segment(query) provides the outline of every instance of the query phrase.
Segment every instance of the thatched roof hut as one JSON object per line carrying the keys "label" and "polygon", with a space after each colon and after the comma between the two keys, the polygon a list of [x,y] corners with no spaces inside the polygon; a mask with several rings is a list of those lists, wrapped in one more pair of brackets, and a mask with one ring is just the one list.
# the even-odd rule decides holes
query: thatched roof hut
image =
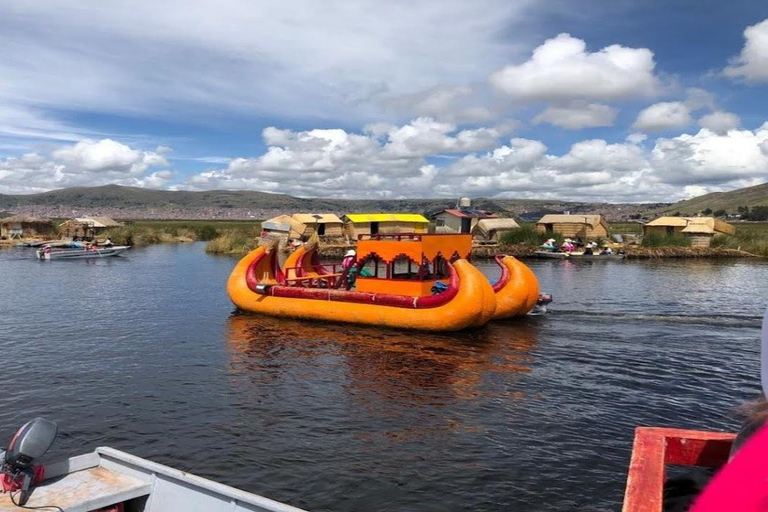
{"label": "thatched roof hut", "polygon": [[337,215],[330,213],[317,214],[303,213],[292,214],[292,218],[300,223],[305,227],[303,233],[303,237],[309,237],[316,231],[319,236],[334,237],[339,237],[343,236],[343,221]]}
{"label": "thatched roof hut", "polygon": [[121,227],[124,225],[108,217],[82,217],[68,220],[58,226],[63,237],[74,239],[83,239],[87,240],[92,239],[100,233],[110,228]]}
{"label": "thatched roof hut", "polygon": [[593,214],[577,215],[579,214],[549,214],[542,217],[536,224],[536,231],[552,234],[558,233],[564,237],[579,238],[583,240],[601,238],[607,238],[610,229],[609,225],[601,215]]}
{"label": "thatched roof hut", "polygon": [[519,224],[512,218],[488,218],[484,219],[480,219],[477,224],[472,233],[474,237],[489,241],[498,241],[501,234],[507,231],[520,228]]}
{"label": "thatched roof hut", "polygon": [[0,237],[5,239],[41,236],[49,236],[53,234],[55,230],[53,223],[50,219],[29,215],[20,214],[0,219]]}
{"label": "thatched roof hut", "polygon": [[305,233],[306,226],[291,216],[283,214],[265,221],[261,225],[263,231],[269,234],[283,235],[293,239],[299,239]]}
{"label": "thatched roof hut", "polygon": [[709,247],[714,236],[719,235],[734,235],[736,231],[734,226],[719,219],[712,217],[660,217],[649,222],[643,226],[643,231],[644,235],[656,234],[670,236],[678,235],[689,236],[692,247]]}
{"label": "thatched roof hut", "polygon": [[416,233],[427,233],[428,230],[429,220],[420,214],[402,213],[372,213],[368,214],[348,214],[344,216],[345,225],[344,230],[346,235],[353,239],[357,239],[360,235],[383,234]]}

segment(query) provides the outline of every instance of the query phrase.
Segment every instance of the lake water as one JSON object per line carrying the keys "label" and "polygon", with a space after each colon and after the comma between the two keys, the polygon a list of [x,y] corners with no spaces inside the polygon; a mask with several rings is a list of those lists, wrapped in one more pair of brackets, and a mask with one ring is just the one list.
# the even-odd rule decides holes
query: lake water
{"label": "lake water", "polygon": [[[236,260],[206,255],[201,244],[134,249],[125,257],[97,261],[37,262],[29,250],[0,250],[0,345],[3,377],[0,398],[0,444],[24,421],[40,415],[60,423],[60,435],[49,458],[75,455],[105,444],[304,508],[320,511],[617,510],[622,499],[635,425],[732,430],[739,424],[732,409],[759,392],[759,327],[768,296],[768,264],[750,261],[530,261],[545,291],[555,295],[548,315],[492,324],[478,331],[453,334],[430,334],[235,315],[224,285]],[[495,278],[494,264],[478,264]]]}

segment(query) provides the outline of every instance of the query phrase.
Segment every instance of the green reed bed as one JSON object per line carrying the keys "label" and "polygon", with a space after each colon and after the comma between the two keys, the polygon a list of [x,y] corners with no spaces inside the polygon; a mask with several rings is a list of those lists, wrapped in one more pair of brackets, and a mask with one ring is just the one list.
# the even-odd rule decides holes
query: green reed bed
{"label": "green reed bed", "polygon": [[214,254],[240,255],[245,254],[254,249],[258,246],[259,238],[259,232],[246,230],[230,230],[221,234],[206,244],[206,252]]}
{"label": "green reed bed", "polygon": [[666,247],[691,247],[691,239],[684,235],[670,235],[654,233],[651,233],[643,237],[641,245],[643,247],[651,248]]}
{"label": "green reed bed", "polygon": [[249,236],[257,236],[261,225],[260,221],[181,220],[137,220],[128,221],[124,227],[110,229],[98,238],[109,237],[115,244],[122,245],[143,246],[161,243],[179,243],[197,241],[210,241],[229,233],[245,233]]}

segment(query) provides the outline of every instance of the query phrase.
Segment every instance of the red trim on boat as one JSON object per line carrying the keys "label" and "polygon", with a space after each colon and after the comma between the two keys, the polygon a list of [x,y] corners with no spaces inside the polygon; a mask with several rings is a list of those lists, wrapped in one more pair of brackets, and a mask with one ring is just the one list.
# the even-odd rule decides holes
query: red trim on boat
{"label": "red trim on boat", "polygon": [[[328,288],[309,288],[280,285],[270,285],[262,292],[257,292],[258,278],[255,274],[255,269],[265,256],[272,257],[272,267],[275,267],[276,258],[264,251],[251,262],[246,270],[245,277],[248,288],[256,293],[275,297],[308,299],[330,301],[364,303],[413,309],[427,309],[441,306],[449,302],[457,295],[460,283],[458,275],[453,265],[449,265],[449,284],[447,290],[441,293],[434,295],[419,297],[400,295],[358,292]],[[282,271],[279,278],[282,279]]]}
{"label": "red trim on boat", "polygon": [[452,265],[450,269],[451,273],[449,287],[445,292],[435,295],[420,297],[386,294],[358,292],[326,288],[309,288],[285,286],[270,286],[265,294],[276,297],[309,299],[329,301],[349,302],[415,309],[427,309],[444,305],[454,298],[458,292],[459,286],[459,277]]}
{"label": "red trim on boat", "polygon": [[255,291],[257,285],[259,281],[255,274],[255,268],[267,254],[266,252],[262,252],[250,263],[245,273],[245,277],[247,285],[250,290]]}
{"label": "red trim on boat", "polygon": [[504,255],[496,255],[494,259],[501,269],[501,274],[499,278],[493,285],[493,289],[496,294],[506,285],[510,278],[510,273],[508,268],[503,262]]}

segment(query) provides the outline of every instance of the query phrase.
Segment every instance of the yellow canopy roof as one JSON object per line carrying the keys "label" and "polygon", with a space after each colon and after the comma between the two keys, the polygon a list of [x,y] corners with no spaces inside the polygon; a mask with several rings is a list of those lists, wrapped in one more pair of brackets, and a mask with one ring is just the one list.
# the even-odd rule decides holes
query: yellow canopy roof
{"label": "yellow canopy roof", "polygon": [[423,215],[406,213],[375,213],[371,214],[348,214],[344,217],[353,223],[384,222],[403,222],[428,224],[430,222]]}

